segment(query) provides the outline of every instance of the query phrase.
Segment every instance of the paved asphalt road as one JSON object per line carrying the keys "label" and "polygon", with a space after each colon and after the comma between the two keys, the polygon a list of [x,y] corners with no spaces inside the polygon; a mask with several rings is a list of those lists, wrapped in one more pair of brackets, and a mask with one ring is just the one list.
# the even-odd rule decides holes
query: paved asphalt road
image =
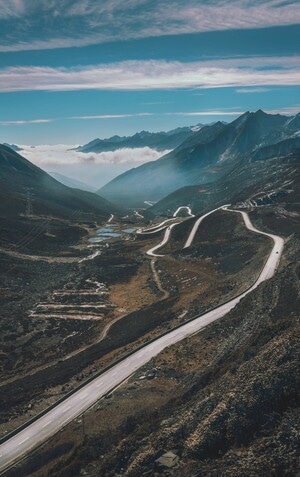
{"label": "paved asphalt road", "polygon": [[165,245],[169,240],[171,234],[172,228],[179,224],[177,223],[175,223],[167,227],[162,241],[157,245],[152,248],[146,252],[147,254],[147,255],[155,257],[162,257],[165,255],[162,255],[154,253],[154,252]]}
{"label": "paved asphalt road", "polygon": [[[222,317],[235,307],[242,298],[253,291],[260,283],[274,275],[282,253],[284,242],[282,238],[258,230],[252,225],[247,213],[238,211],[231,211],[241,213],[248,228],[253,231],[270,237],[274,243],[272,250],[259,277],[253,286],[236,298],[187,323],[163,336],[126,358],[82,388],[56,407],[0,446],[0,472],[2,472],[32,450],[57,432],[68,423],[87,409],[98,400],[125,380],[137,370],[167,347],[172,345],[197,332],[212,322]],[[187,243],[191,243],[195,234],[193,229]],[[202,220],[206,215],[196,221],[199,225]]]}
{"label": "paved asphalt road", "polygon": [[174,212],[173,217],[177,217],[177,216],[181,209],[182,210],[186,210],[188,215],[191,217],[195,217],[195,216],[192,212],[191,208],[188,206],[179,206],[181,207],[177,207],[179,208]]}
{"label": "paved asphalt road", "polygon": [[218,210],[223,209],[229,206],[231,204],[227,204],[227,205],[222,206],[215,209],[209,212],[198,218],[195,222],[191,232],[184,246],[184,248],[186,248],[190,247],[194,239],[194,238],[199,226],[201,223],[205,218],[213,213]]}

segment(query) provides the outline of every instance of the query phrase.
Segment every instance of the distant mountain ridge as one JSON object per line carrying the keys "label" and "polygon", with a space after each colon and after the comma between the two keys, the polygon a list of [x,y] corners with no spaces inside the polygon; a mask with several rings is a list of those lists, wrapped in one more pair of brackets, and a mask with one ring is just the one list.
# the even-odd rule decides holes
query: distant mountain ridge
{"label": "distant mountain ridge", "polygon": [[193,127],[181,127],[165,132],[154,132],[142,131],[137,133],[132,136],[123,136],[123,137],[116,135],[106,139],[95,139],[88,143],[75,149],[77,151],[86,153],[93,152],[97,153],[109,151],[112,151],[123,148],[139,148],[148,147],[158,151],[162,151],[176,148],[178,146],[184,141],[195,134],[202,125],[200,124]]}
{"label": "distant mountain ridge", "polygon": [[8,147],[13,150],[17,152],[21,151],[23,149],[17,145],[13,144],[3,143],[4,146]]}
{"label": "distant mountain ridge", "polygon": [[259,157],[259,151],[285,141],[293,141],[279,147],[286,148],[291,152],[297,145],[297,139],[299,135],[299,114],[291,118],[286,116],[268,114],[259,109],[256,113],[247,112],[229,124],[224,124],[220,122],[202,128],[191,137],[187,139],[175,149],[168,154],[157,160],[128,171],[114,179],[97,192],[103,196],[118,203],[125,203],[130,207],[141,206],[145,200],[157,201],[180,188],[193,185],[214,182],[226,174],[236,162],[241,160],[246,161],[251,159],[251,154],[255,153]]}
{"label": "distant mountain ridge", "polygon": [[95,192],[95,189],[81,181],[68,177],[60,173],[53,171],[48,171],[48,174],[55,179],[61,183],[71,188],[80,189],[84,191],[93,192]]}

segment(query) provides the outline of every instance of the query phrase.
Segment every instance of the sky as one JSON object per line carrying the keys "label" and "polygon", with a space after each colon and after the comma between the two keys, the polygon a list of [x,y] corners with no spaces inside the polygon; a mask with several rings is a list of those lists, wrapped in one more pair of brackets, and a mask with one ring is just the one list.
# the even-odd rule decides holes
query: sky
{"label": "sky", "polygon": [[141,130],[156,131],[172,129],[179,126],[207,123],[218,120],[231,121],[244,112],[262,109],[267,112],[294,115],[300,110],[300,4],[297,0],[113,0],[0,0],[0,142],[28,145],[84,144],[97,137],[104,138],[115,134],[128,135]]}

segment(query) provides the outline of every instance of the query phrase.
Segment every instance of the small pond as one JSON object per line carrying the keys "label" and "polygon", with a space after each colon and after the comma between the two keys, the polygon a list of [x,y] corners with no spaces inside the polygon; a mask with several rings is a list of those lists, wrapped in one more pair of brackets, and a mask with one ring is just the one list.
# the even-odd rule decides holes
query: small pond
{"label": "small pond", "polygon": [[117,225],[113,225],[109,227],[102,227],[98,229],[97,230],[97,236],[93,237],[92,236],[89,240],[90,243],[97,243],[101,242],[110,238],[116,238],[122,236],[122,232],[123,233],[131,234],[135,232],[136,228],[128,228],[121,230],[123,231],[117,232],[113,229]]}
{"label": "small pond", "polygon": [[97,236],[89,239],[89,242],[94,243],[102,242],[103,241],[109,238],[114,238],[119,237],[122,235],[121,234],[114,231],[113,228],[103,227],[98,229],[97,230]]}

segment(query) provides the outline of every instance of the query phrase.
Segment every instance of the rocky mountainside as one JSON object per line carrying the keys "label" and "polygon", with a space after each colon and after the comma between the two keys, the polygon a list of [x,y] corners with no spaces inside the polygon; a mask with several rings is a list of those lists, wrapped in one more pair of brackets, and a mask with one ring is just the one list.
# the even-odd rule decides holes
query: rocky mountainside
{"label": "rocky mountainside", "polygon": [[299,115],[292,118],[280,115],[269,115],[260,110],[255,113],[247,112],[229,124],[217,123],[203,128],[173,151],[158,160],[128,171],[114,179],[97,192],[103,196],[118,203],[126,203],[130,206],[142,206],[144,200],[157,201],[179,188],[198,184],[213,183],[227,174],[241,161],[248,162],[254,159],[271,157],[278,150],[280,155],[294,150],[299,144]]}
{"label": "rocky mountainside", "polygon": [[146,216],[150,218],[157,215],[172,215],[174,211],[183,204],[188,204],[195,213],[200,213],[204,210],[210,210],[223,204],[228,203],[238,206],[244,203],[255,206],[278,204],[288,196],[296,196],[299,201],[299,190],[300,138],[294,138],[289,140],[285,140],[275,145],[263,147],[253,152],[247,161],[240,160],[233,164],[228,169],[224,176],[213,183],[185,187],[178,189],[156,203],[145,212]]}
{"label": "rocky mountainside", "polygon": [[178,146],[188,138],[193,136],[195,130],[197,131],[201,124],[196,127],[182,127],[166,132],[161,132],[153,133],[146,131],[142,131],[137,133],[132,136],[125,136],[121,137],[117,135],[106,139],[101,139],[97,138],[85,145],[79,147],[75,150],[86,153],[93,152],[99,153],[106,151],[112,151],[123,148],[138,148],[149,147],[158,151],[162,151],[175,148]]}

